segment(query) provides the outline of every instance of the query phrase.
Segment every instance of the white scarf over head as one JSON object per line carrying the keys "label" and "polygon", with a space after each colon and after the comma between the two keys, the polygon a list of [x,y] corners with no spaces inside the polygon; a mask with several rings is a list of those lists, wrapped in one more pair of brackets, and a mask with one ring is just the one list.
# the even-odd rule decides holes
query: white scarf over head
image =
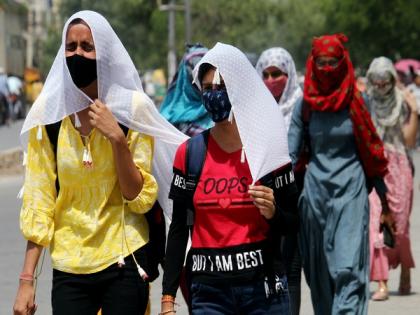
{"label": "white scarf over head", "polygon": [[131,129],[154,137],[154,148],[153,173],[159,184],[159,201],[165,213],[167,219],[171,218],[172,208],[168,196],[172,175],[172,167],[174,157],[177,147],[188,138],[176,129],[160,115],[152,101],[143,91],[138,72],[122,43],[106,19],[98,13],[91,11],[80,11],[70,17],[63,28],[62,43],[45,82],[43,89],[31,108],[21,130],[21,142],[26,152],[28,140],[28,133],[32,128],[57,122],[68,116],[84,109],[89,106],[92,102],[88,96],[75,86],[70,75],[65,58],[65,43],[67,30],[70,22],[78,18],[82,19],[90,27],[93,37],[96,53],[98,89],[98,99],[105,103],[119,122]]}
{"label": "white scarf over head", "polygon": [[298,79],[294,62],[292,57],[288,51],[280,47],[274,47],[264,51],[259,58],[256,65],[256,69],[261,78],[263,75],[263,71],[269,67],[272,66],[276,67],[288,75],[288,79],[285,88],[279,101],[280,106],[285,119],[287,128],[289,127],[294,106],[299,98],[303,97],[302,91],[298,83]]}
{"label": "white scarf over head", "polygon": [[282,113],[280,108],[252,65],[244,54],[238,48],[218,42],[201,60],[194,70],[194,82],[201,89],[198,74],[199,69],[202,64],[207,63],[215,67],[224,81],[232,108],[232,112],[235,118],[240,136],[254,182],[274,170],[290,162],[288,151],[287,133]]}
{"label": "white scarf over head", "polygon": [[[385,57],[379,57],[372,60],[367,72],[368,86],[368,93],[371,109],[372,107],[372,113],[376,122],[376,127],[380,135],[383,136],[384,128],[396,125],[400,117],[402,109],[402,105],[404,100],[402,91],[396,86],[397,78],[397,73],[391,60]],[[383,81],[392,80],[393,86],[392,90],[384,96],[379,96],[375,95],[373,81],[375,80],[379,80]]]}

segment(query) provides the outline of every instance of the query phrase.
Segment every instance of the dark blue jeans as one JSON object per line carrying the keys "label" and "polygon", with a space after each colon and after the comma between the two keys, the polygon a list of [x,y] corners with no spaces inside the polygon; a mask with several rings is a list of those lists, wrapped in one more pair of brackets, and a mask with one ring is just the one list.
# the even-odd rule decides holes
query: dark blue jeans
{"label": "dark blue jeans", "polygon": [[227,283],[215,285],[211,285],[193,282],[191,287],[192,301],[192,314],[221,315],[267,315],[271,314],[282,315],[289,315],[289,300],[287,282],[286,277],[281,279],[284,290],[276,295],[273,295],[268,298],[266,296],[264,284],[264,280],[259,280],[249,284],[234,286]]}
{"label": "dark blue jeans", "polygon": [[290,301],[291,315],[299,315],[300,311],[301,297],[301,281],[302,263],[299,248],[298,249],[297,235],[290,235],[285,237],[282,252],[286,262],[287,276],[288,283],[289,287],[289,293]]}

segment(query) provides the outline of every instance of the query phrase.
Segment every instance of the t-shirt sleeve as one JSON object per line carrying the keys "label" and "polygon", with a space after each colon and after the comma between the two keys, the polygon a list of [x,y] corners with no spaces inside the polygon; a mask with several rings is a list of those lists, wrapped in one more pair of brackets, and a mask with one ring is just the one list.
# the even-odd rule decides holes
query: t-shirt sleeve
{"label": "t-shirt sleeve", "polygon": [[187,142],[185,142],[179,146],[176,153],[173,166],[173,177],[171,185],[169,194],[169,198],[173,200],[184,200],[189,197],[189,192],[187,188],[187,175],[185,170]]}
{"label": "t-shirt sleeve", "polygon": [[298,210],[297,205],[299,194],[296,184],[291,162],[288,164],[272,172],[268,175],[263,177],[260,181],[262,185],[273,188],[276,205],[276,211],[274,217],[269,220],[270,225],[275,226],[275,230],[282,235],[293,234],[298,231],[299,223]]}

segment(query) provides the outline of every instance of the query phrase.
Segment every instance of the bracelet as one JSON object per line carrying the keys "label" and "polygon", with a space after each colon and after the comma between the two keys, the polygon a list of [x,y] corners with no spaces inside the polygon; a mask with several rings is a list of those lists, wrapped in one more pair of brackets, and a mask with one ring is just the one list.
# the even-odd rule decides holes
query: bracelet
{"label": "bracelet", "polygon": [[34,276],[30,274],[22,273],[21,273],[19,277],[19,280],[21,280],[33,282],[34,280]]}
{"label": "bracelet", "polygon": [[173,296],[169,295],[163,295],[161,299],[161,303],[168,302],[172,302],[170,303],[176,304],[175,302],[175,298]]}
{"label": "bracelet", "polygon": [[174,310],[169,310],[162,312],[158,313],[158,315],[163,315],[171,313],[176,313],[176,311]]}

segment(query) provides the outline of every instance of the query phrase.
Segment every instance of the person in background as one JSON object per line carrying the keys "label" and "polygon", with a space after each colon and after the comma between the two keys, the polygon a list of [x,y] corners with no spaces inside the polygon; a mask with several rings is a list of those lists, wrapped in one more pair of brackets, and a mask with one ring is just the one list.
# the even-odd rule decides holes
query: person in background
{"label": "person in background", "polygon": [[384,143],[386,156],[388,160],[388,172],[384,179],[388,190],[387,194],[388,204],[396,225],[395,243],[394,248],[385,247],[383,234],[380,228],[382,207],[380,200],[375,190],[370,195],[370,280],[378,282],[378,288],[371,298],[376,301],[382,301],[388,299],[389,295],[387,283],[389,269],[401,266],[399,293],[403,295],[409,294],[411,289],[410,276],[410,269],[414,267],[414,262],[412,254],[409,233],[409,221],[413,200],[413,170],[408,153],[415,145],[418,122],[416,99],[409,90],[402,91],[396,86],[397,74],[391,59],[380,57],[373,60],[367,72],[368,84],[368,100],[371,111],[372,118],[378,134]]}
{"label": "person in background", "polygon": [[358,90],[362,93],[366,93],[367,87],[367,80],[366,78],[362,76],[358,76],[356,80],[356,85]]}
{"label": "person in background", "polygon": [[12,113],[12,119],[20,119],[25,117],[26,111],[26,107],[24,95],[23,90],[23,84],[22,80],[18,77],[13,75],[9,75],[7,79],[8,86],[10,94],[9,100],[10,102],[10,109]]}
{"label": "person in background", "polygon": [[[302,102],[303,93],[298,83],[298,79],[294,62],[292,57],[288,51],[280,47],[276,47],[265,50],[259,58],[256,64],[256,69],[266,85],[281,108],[287,128],[289,128],[293,109],[296,104]],[[282,250],[286,263],[291,310],[291,314],[295,315],[299,314],[300,307],[301,283],[301,260],[298,247],[297,238],[297,234],[285,237]]]}
{"label": "person in background", "polygon": [[316,36],[312,42],[312,48],[306,64],[303,102],[295,107],[289,131],[289,149],[294,167],[300,162],[305,146],[309,148],[308,161],[304,178],[303,189],[298,202],[301,220],[300,228],[298,237],[305,276],[311,292],[312,303],[315,315],[339,314],[367,315],[369,288],[368,272],[369,268],[369,216],[368,185],[374,185],[382,192],[381,197],[386,191],[382,180],[387,170],[387,161],[384,155],[382,142],[376,133],[368,111],[361,95],[356,86],[353,68],[348,52],[344,45],[348,38],[342,34]]}
{"label": "person in background", "polygon": [[[413,78],[414,76],[413,82],[409,85],[407,87],[410,92],[413,93],[416,99],[417,107],[417,111],[419,119],[420,119],[420,69],[418,69],[413,71]],[[416,147],[419,148],[420,146],[420,130],[419,128],[417,132],[416,143]]]}
{"label": "person in background", "polygon": [[292,57],[288,51],[280,47],[276,47],[264,51],[259,58],[256,65],[256,69],[262,78],[265,84],[270,91],[282,110],[287,128],[289,127],[293,109],[296,103],[301,101],[303,94],[298,82],[295,65]]}
{"label": "person in background", "polygon": [[2,124],[6,123],[9,124],[10,122],[11,115],[9,97],[10,97],[10,93],[7,81],[7,75],[4,69],[5,68],[0,67],[0,104],[1,108],[0,108]]}
{"label": "person in background", "polygon": [[417,112],[419,112],[420,114],[420,69],[418,69],[414,71],[414,78],[413,82],[409,85],[407,87],[410,92],[413,93],[416,99],[417,105],[418,107]]}
{"label": "person in background", "polygon": [[187,50],[180,63],[176,74],[168,89],[167,95],[160,107],[160,113],[172,124],[183,133],[189,136],[193,136],[211,127],[213,123],[210,116],[203,105],[200,91],[192,83],[192,72],[195,66],[201,59],[208,50],[208,49],[199,44],[187,46]]}

